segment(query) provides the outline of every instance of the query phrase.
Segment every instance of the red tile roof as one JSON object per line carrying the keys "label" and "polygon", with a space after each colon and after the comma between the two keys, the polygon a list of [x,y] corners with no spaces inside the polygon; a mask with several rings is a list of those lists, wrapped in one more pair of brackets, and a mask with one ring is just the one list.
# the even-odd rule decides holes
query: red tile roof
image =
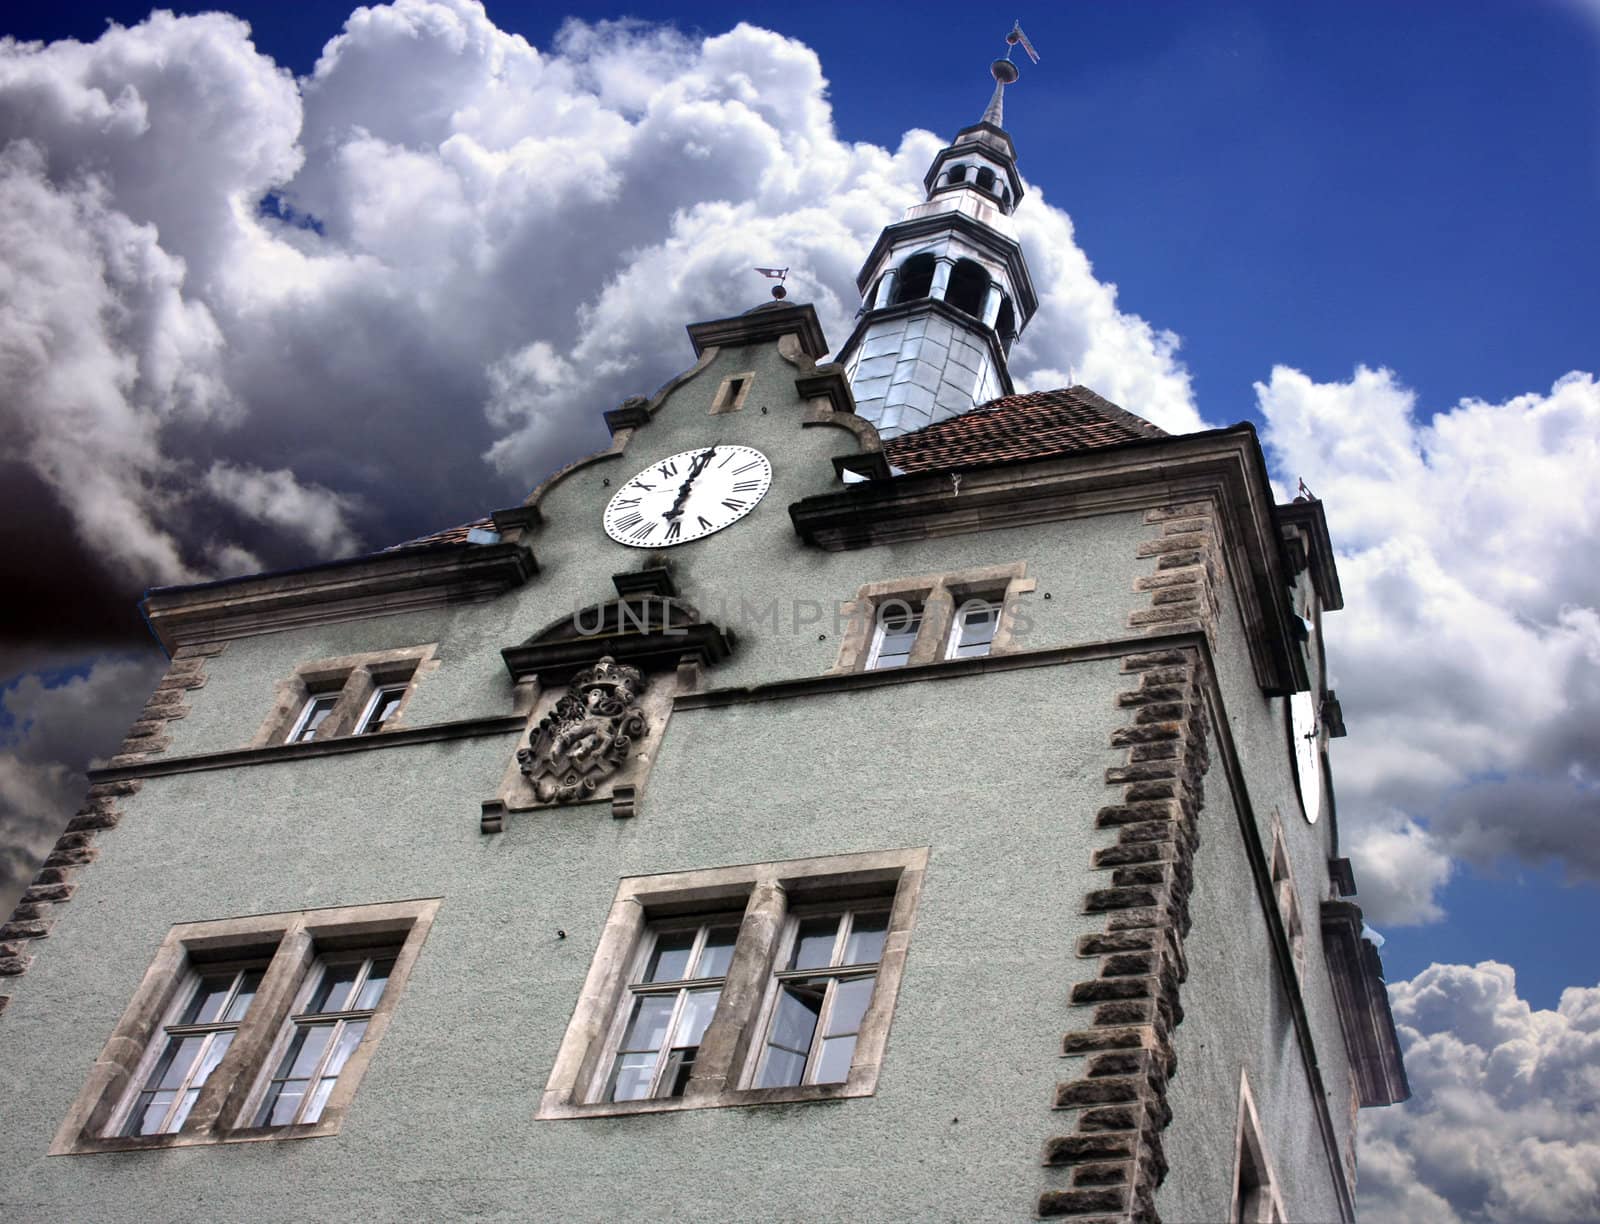
{"label": "red tile roof", "polygon": [[1114,405],[1087,388],[1077,386],[998,398],[972,411],[885,441],[884,454],[893,467],[907,473],[953,469],[1009,460],[1040,458],[1167,435],[1162,429]]}
{"label": "red tile roof", "polygon": [[484,517],[465,524],[449,528],[387,547],[383,551],[393,551],[441,544],[466,543],[470,532],[476,529],[495,531],[493,519],[489,517]]}

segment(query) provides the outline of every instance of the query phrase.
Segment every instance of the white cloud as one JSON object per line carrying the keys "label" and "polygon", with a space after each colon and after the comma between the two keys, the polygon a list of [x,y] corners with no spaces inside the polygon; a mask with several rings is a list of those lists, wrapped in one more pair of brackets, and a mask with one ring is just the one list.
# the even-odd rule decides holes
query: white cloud
{"label": "white cloud", "polygon": [[[841,344],[855,314],[855,268],[879,229],[921,196],[920,179],[941,138],[910,131],[895,150],[847,141],[834,128],[821,63],[803,43],[746,25],[704,40],[640,22],[568,23],[547,52],[495,26],[480,4],[460,0],[403,0],[356,10],[300,83],[254,50],[243,22],[222,15],[153,17],[85,44],[0,44],[0,112],[8,302],[0,316],[8,426],[31,441],[26,456],[56,490],[82,538],[143,581],[185,581],[226,567],[403,538],[514,499],[547,471],[603,437],[598,413],[687,365],[686,321],[741,311],[760,299],[752,264],[787,263],[795,299],[815,302],[830,338]],[[1044,304],[1014,363],[1024,385],[1064,381],[1066,368],[1173,428],[1198,424],[1174,338],[1121,311],[1072,240],[1071,221],[1033,194],[1017,216]],[[263,472],[300,490],[261,496]],[[980,74],[971,84],[974,119],[988,94]],[[283,204],[276,217],[256,208],[267,192]]]}
{"label": "white cloud", "polygon": [[1329,624],[1330,675],[1348,715],[1349,737],[1334,748],[1343,822],[1372,918],[1381,925],[1439,918],[1434,892],[1447,878],[1450,857],[1488,865],[1509,854],[1533,862],[1556,857],[1577,877],[1600,880],[1600,840],[1593,836],[1600,796],[1600,569],[1586,562],[1600,548],[1600,508],[1584,492],[1600,465],[1600,386],[1589,374],[1569,373],[1544,394],[1528,393],[1496,405],[1468,399],[1424,422],[1413,394],[1390,371],[1361,368],[1346,382],[1322,383],[1282,366],[1257,390],[1273,464],[1287,484],[1299,476],[1326,503],[1347,605]]}
{"label": "white cloud", "polygon": [[1414,1098],[1403,1105],[1363,1113],[1359,1186],[1362,1219],[1382,1222],[1428,1220],[1515,1224],[1522,1221],[1586,1221],[1600,1217],[1600,987],[1566,988],[1555,1011],[1535,1010],[1517,996],[1513,969],[1492,961],[1475,965],[1432,965],[1410,981],[1393,984],[1389,990]]}

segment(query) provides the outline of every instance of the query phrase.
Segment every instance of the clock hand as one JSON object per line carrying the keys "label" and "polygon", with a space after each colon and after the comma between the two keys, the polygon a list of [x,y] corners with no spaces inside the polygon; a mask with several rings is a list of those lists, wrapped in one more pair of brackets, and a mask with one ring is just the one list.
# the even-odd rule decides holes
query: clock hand
{"label": "clock hand", "polygon": [[669,520],[681,517],[688,496],[693,482],[709,463],[717,448],[713,445],[696,457],[686,478],[678,493],[672,506],[662,517]]}

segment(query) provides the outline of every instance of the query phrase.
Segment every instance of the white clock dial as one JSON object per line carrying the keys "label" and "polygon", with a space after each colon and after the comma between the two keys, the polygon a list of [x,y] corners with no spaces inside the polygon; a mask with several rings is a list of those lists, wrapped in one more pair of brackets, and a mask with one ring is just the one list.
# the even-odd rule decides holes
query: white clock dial
{"label": "white clock dial", "polygon": [[1316,696],[1310,692],[1298,692],[1291,695],[1289,717],[1297,782],[1303,809],[1308,822],[1315,824],[1321,813],[1323,797],[1321,730],[1318,723]]}
{"label": "white clock dial", "polygon": [[746,446],[718,444],[679,453],[657,462],[628,481],[609,501],[603,516],[605,531],[617,542],[634,547],[660,548],[692,541],[725,528],[753,510],[767,492],[772,478],[771,464],[763,453]]}

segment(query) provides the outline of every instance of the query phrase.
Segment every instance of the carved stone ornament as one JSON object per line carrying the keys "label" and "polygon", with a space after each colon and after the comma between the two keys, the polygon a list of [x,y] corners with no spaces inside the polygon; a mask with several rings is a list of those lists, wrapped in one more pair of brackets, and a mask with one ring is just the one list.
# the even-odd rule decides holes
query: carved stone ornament
{"label": "carved stone ornament", "polygon": [[529,747],[517,750],[517,763],[542,802],[564,803],[587,798],[624,765],[634,744],[648,733],[645,716],[638,703],[645,687],[641,671],[606,657],[572,677],[568,690],[531,734]]}

